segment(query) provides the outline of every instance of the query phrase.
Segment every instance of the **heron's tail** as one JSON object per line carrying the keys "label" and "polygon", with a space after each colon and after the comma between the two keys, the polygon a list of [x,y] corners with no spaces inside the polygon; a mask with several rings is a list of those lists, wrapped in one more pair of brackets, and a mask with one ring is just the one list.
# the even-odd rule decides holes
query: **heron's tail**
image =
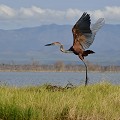
{"label": "heron's tail", "polygon": [[96,52],[93,51],[91,50],[87,50],[83,52],[82,56],[85,57],[83,56],[88,56],[88,54],[92,54]]}

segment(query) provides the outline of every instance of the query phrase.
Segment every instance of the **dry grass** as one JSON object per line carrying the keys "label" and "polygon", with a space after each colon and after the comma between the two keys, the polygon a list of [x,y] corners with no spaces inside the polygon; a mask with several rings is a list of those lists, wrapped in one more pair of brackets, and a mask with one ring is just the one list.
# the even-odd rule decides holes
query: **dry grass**
{"label": "dry grass", "polygon": [[108,84],[109,83],[100,83],[102,84],[90,85],[86,87],[82,86],[70,89],[60,88],[54,90],[54,87],[49,89],[47,85],[41,86],[32,87],[20,88],[16,88],[5,86],[1,86],[0,89],[0,119],[5,120],[120,120],[120,86]]}

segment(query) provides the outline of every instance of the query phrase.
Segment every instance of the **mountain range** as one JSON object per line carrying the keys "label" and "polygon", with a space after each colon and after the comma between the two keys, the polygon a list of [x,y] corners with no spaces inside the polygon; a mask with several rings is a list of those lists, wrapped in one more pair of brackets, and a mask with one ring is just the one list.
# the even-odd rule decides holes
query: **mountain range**
{"label": "mountain range", "polygon": [[[53,42],[58,41],[62,43],[66,49],[69,49],[72,45],[73,44],[72,25],[62,25],[52,24],[50,25],[45,25],[34,27],[29,28],[25,28],[10,30],[4,30],[0,29],[0,63],[9,63],[14,61],[16,63],[26,63],[30,62],[34,60],[39,62],[40,64],[44,64],[53,63],[56,61],[62,61],[66,63],[80,63],[78,57],[72,54],[65,54],[61,53],[57,47],[58,46],[50,47],[46,47],[43,45]],[[95,54],[87,56],[85,59],[96,64],[115,65],[120,65],[120,39],[119,41],[120,35],[120,25],[117,25],[105,24],[98,32],[93,43],[90,47],[91,50],[95,51]]]}

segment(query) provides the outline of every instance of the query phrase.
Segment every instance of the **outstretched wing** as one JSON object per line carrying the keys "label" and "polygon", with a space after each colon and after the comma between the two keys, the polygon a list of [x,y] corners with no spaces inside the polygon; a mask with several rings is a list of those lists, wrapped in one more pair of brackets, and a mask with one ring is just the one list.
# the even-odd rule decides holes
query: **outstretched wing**
{"label": "outstretched wing", "polygon": [[91,26],[91,29],[93,37],[95,37],[96,33],[105,23],[105,22],[104,18],[99,18],[96,22],[96,23]]}
{"label": "outstretched wing", "polygon": [[74,41],[73,42],[73,47],[74,45],[79,43],[80,46],[84,49],[88,48],[89,47],[91,42],[88,38],[90,38],[92,35],[92,31],[90,29],[91,20],[90,19],[90,15],[85,12],[84,12],[80,19],[79,19],[73,27],[72,29]]}
{"label": "outstretched wing", "polygon": [[91,30],[90,27],[91,22],[90,18],[90,15],[85,12],[84,12],[80,19],[79,19],[73,27],[72,29],[74,41],[73,40],[73,45],[74,47],[77,43],[77,46],[79,43],[80,47],[80,48],[85,49],[89,48],[89,46],[93,43],[96,32],[102,27],[103,23],[103,19],[99,19],[93,26]]}

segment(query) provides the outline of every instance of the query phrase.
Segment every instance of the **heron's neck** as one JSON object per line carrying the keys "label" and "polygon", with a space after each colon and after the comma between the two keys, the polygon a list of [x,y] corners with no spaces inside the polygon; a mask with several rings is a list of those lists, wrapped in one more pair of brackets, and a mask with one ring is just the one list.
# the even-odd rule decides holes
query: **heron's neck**
{"label": "heron's neck", "polygon": [[60,51],[64,53],[74,53],[72,51],[66,50],[64,49],[63,45],[60,45]]}

